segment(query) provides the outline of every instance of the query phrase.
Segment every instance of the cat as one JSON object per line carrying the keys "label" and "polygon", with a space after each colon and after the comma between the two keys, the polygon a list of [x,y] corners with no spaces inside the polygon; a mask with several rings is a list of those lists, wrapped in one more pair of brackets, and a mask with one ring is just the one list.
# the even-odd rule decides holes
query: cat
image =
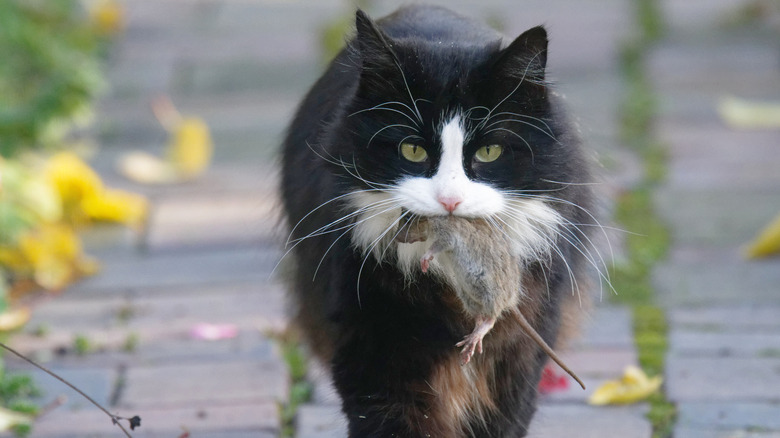
{"label": "cat", "polygon": [[547,33],[543,27],[532,27],[507,45],[499,32],[441,7],[411,5],[375,22],[360,10],[356,15],[356,34],[306,95],[289,127],[282,148],[281,196],[289,233],[287,257],[294,261],[289,283],[294,320],[314,354],[327,365],[341,399],[350,437],[525,437],[537,404],[537,387],[547,356],[510,318],[500,318],[484,340],[484,351],[462,367],[456,344],[474,328],[455,292],[459,286],[447,274],[447,257],[432,259],[429,273],[422,274],[419,261],[431,245],[431,241],[408,242],[395,238],[406,223],[428,217],[449,215],[484,219],[509,235],[513,251],[522,262],[520,311],[546,342],[554,347],[567,313],[577,312],[576,300],[590,277],[587,268],[594,263],[591,235],[594,226],[591,163],[558,97],[546,79]]}

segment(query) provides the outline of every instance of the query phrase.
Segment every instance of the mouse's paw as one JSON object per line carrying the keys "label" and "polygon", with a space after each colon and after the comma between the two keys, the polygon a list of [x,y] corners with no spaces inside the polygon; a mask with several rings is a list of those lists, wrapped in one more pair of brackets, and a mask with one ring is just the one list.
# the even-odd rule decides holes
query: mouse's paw
{"label": "mouse's paw", "polygon": [[464,339],[456,344],[456,347],[462,347],[460,357],[461,355],[461,365],[465,365],[470,362],[471,358],[475,355],[475,351],[481,354],[483,350],[482,347],[482,336],[477,333],[472,333],[463,338]]}
{"label": "mouse's paw", "polygon": [[421,269],[423,273],[427,272],[430,266],[430,262],[432,261],[434,257],[433,253],[429,252],[427,252],[421,257],[420,262]]}

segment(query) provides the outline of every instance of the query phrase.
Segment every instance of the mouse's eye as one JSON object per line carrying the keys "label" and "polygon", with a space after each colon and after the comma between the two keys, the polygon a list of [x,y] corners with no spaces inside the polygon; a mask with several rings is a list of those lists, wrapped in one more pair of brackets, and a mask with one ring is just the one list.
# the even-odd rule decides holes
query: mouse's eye
{"label": "mouse's eye", "polygon": [[427,160],[428,156],[427,151],[423,147],[410,143],[402,143],[400,147],[401,155],[407,160],[416,163],[422,162]]}
{"label": "mouse's eye", "polygon": [[477,161],[483,163],[487,163],[495,161],[503,152],[503,147],[499,145],[490,145],[488,146],[483,146],[477,150],[474,156]]}

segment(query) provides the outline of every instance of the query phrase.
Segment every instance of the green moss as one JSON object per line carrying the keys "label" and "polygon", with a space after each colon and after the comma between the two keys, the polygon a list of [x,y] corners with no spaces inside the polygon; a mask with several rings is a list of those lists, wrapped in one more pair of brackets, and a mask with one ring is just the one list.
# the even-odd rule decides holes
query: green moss
{"label": "green moss", "polygon": [[[655,187],[666,178],[667,151],[664,145],[657,141],[653,134],[654,120],[658,105],[651,83],[646,75],[645,56],[649,47],[663,34],[663,21],[661,11],[657,0],[634,0],[635,20],[639,33],[624,45],[620,53],[621,70],[625,83],[625,90],[619,107],[620,135],[623,144],[632,150],[642,159],[644,166],[643,179],[636,187],[620,196],[616,204],[615,218],[621,227],[633,233],[625,235],[627,261],[610,272],[613,286],[619,293],[611,298],[615,302],[630,306],[632,310],[634,338],[640,366],[650,375],[663,375],[668,346],[668,323],[663,309],[656,305],[652,281],[652,267],[666,256],[670,243],[670,234],[664,223],[655,212],[653,198]],[[659,392],[648,399],[650,407],[647,417],[653,427],[653,438],[667,438],[671,436],[677,413],[675,405],[668,400],[663,392]]]}
{"label": "green moss", "polygon": [[85,355],[91,352],[94,348],[94,347],[90,339],[84,335],[77,335],[73,341],[73,349],[77,355]]}
{"label": "green moss", "polygon": [[131,333],[127,335],[121,349],[126,352],[131,353],[137,351],[140,341],[140,336],[136,333]]}
{"label": "green moss", "polygon": [[280,413],[282,426],[281,437],[284,438],[293,437],[295,432],[294,423],[298,408],[302,404],[310,401],[313,393],[313,387],[311,383],[306,380],[308,369],[308,363],[298,338],[293,334],[289,332],[277,336],[276,340],[281,350],[282,355],[290,374],[291,382],[288,403],[280,405]]}

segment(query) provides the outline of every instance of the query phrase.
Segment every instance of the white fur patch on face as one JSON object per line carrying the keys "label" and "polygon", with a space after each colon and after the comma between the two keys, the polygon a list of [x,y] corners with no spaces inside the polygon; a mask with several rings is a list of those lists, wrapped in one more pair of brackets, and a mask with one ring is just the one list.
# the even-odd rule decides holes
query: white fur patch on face
{"label": "white fur patch on face", "polygon": [[442,148],[441,158],[435,174],[431,178],[415,177],[404,178],[397,186],[396,196],[405,208],[413,213],[424,216],[452,215],[472,218],[492,216],[504,208],[504,198],[499,191],[487,184],[470,180],[467,176],[464,168],[463,151],[466,133],[458,115],[442,126],[440,137]]}

